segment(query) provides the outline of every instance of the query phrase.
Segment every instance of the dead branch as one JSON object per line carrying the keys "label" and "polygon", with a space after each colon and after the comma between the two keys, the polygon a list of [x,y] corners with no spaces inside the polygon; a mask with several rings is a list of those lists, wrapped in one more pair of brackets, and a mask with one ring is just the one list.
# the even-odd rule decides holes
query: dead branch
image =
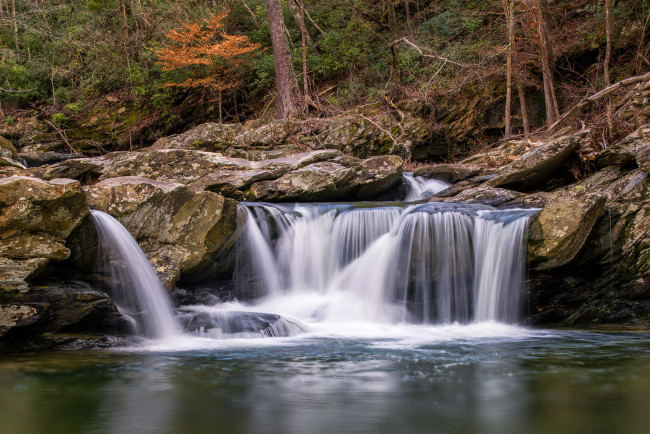
{"label": "dead branch", "polygon": [[255,14],[246,3],[245,0],[241,0],[241,2],[244,7],[251,17],[256,27],[260,27]]}
{"label": "dead branch", "polygon": [[592,95],[584,98],[577,104],[572,107],[559,117],[547,129],[551,131],[560,125],[565,119],[591,103],[598,101],[623,87],[629,86],[637,83],[650,80],[650,72],[642,75],[631,77],[620,81],[599,91]]}
{"label": "dead branch", "polygon": [[78,153],[70,143],[67,139],[62,131],[51,122],[47,120],[44,120],[45,124],[46,123],[54,129],[68,146],[73,153],[78,154]]}
{"label": "dead branch", "polygon": [[[397,149],[399,147],[399,143],[397,139],[387,130],[382,127],[377,123],[369,118],[361,114],[356,115],[366,120],[371,123],[379,129],[390,137],[393,142],[394,147],[393,150]],[[409,147],[404,144],[404,147],[407,153],[407,160],[410,160],[411,156],[411,153]]]}
{"label": "dead branch", "polygon": [[314,21],[311,17],[308,11],[305,8],[305,14],[312,24],[321,34],[323,34],[325,33]]}
{"label": "dead branch", "polygon": [[448,62],[461,67],[469,68],[482,67],[481,65],[475,65],[462,63],[454,61],[445,57],[433,54],[428,54],[424,52],[422,48],[417,45],[409,40],[405,36],[394,41],[389,45],[394,46],[401,42],[403,42],[415,49],[421,56],[431,58],[442,61],[446,63]]}

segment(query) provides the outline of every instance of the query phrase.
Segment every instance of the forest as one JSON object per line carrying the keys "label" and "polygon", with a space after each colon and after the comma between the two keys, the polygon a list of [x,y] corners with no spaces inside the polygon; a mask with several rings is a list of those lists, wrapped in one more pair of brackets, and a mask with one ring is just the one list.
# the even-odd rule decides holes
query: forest
{"label": "forest", "polygon": [[[583,122],[592,126],[595,148],[602,148],[631,132],[633,126],[616,117],[617,104],[625,97],[628,86],[617,87],[592,101],[586,99],[620,81],[644,75],[650,68],[650,4],[644,0],[613,1],[485,0],[399,0],[221,0],[0,0],[0,121],[8,138],[24,118],[37,119],[43,130],[65,136],[76,150],[92,154],[148,145],[163,135],[180,132],[207,121],[227,123],[291,116],[303,119],[328,118],[354,110],[378,122],[379,113],[391,112],[399,118],[404,100],[425,103],[431,129],[443,136],[451,117],[470,117],[472,132],[456,140],[461,155],[492,145],[502,137],[541,132]],[[96,126],[92,135],[87,126]],[[119,139],[128,132],[129,140]]]}

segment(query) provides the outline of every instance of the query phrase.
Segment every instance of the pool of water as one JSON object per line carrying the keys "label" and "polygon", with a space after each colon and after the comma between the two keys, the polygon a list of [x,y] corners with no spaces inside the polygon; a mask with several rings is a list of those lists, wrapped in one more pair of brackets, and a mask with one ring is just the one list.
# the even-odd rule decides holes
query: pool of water
{"label": "pool of water", "polygon": [[365,328],[341,323],[338,328],[318,329],[298,337],[219,341],[186,337],[173,341],[147,341],[126,349],[65,352],[0,357],[0,432],[9,434],[34,433],[308,433],[358,432],[401,433],[646,433],[650,426],[650,336],[647,332],[542,330],[491,324],[463,326],[378,326]]}

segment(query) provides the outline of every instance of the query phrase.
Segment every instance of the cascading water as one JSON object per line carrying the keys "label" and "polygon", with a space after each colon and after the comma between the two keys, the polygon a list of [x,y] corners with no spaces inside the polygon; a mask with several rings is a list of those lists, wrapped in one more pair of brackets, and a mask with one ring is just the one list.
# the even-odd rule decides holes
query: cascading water
{"label": "cascading water", "polygon": [[148,260],[135,240],[121,223],[111,216],[101,211],[91,209],[91,214],[98,232],[101,253],[108,257],[103,263],[110,275],[111,295],[113,300],[121,313],[132,320],[136,327],[136,333],[155,339],[174,337],[180,333],[180,327],[175,318],[174,312],[170,299],[151,266]]}
{"label": "cascading water", "polygon": [[434,179],[429,179],[419,176],[415,176],[411,173],[407,172],[403,174],[403,178],[409,189],[409,193],[405,199],[406,202],[412,202],[429,198],[433,196],[437,193],[447,188],[450,184],[440,180]]}
{"label": "cascading water", "polygon": [[[518,316],[525,277],[524,238],[528,217],[537,210],[498,210],[487,206],[431,202],[419,205],[397,204],[303,204],[289,205],[246,203],[240,205],[241,239],[235,276],[243,292],[256,297],[265,297],[265,303],[282,297],[285,311],[291,311],[291,299],[298,300],[294,314],[318,321],[342,320],[351,321],[438,323],[484,321],[515,322]],[[445,183],[438,185],[438,190],[446,187]]]}
{"label": "cascading water", "polygon": [[208,306],[186,307],[176,316],[169,296],[163,287],[146,257],[135,240],[121,223],[111,216],[101,211],[91,210],[91,214],[95,223],[99,237],[101,254],[105,256],[102,267],[108,271],[111,287],[111,296],[119,310],[134,326],[136,334],[155,339],[166,339],[180,337],[185,332],[199,337],[210,338],[253,338],[287,336],[303,333],[307,329],[298,322],[277,315],[251,312],[230,311]]}
{"label": "cascading water", "polygon": [[[150,338],[171,338],[187,334],[210,339],[290,336],[306,332],[308,328],[295,318],[326,324],[331,322],[402,323],[462,323],[492,321],[511,323],[517,320],[525,277],[524,256],[524,237],[528,218],[535,210],[498,210],[487,206],[433,202],[425,203],[392,202],[388,203],[289,204],[242,203],[239,207],[240,231],[234,278],[238,296],[253,300],[253,304],[223,303],[213,306],[183,306],[175,313],[170,298],[135,240],[117,220],[100,211],[92,211],[113,284],[112,295],[121,312],[133,320],[138,333]],[[404,180],[411,188],[409,201],[420,201],[448,187],[446,183],[407,175]]]}

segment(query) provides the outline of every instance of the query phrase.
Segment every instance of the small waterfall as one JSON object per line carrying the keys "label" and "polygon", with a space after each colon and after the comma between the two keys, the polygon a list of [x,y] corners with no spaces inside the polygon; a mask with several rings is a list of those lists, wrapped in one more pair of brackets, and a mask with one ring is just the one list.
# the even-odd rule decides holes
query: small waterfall
{"label": "small waterfall", "polygon": [[419,205],[395,204],[373,206],[369,204],[356,205],[352,204],[277,205],[254,203],[241,204],[242,228],[236,273],[237,281],[255,285],[254,295],[272,298],[288,294],[319,294],[322,301],[309,316],[318,320],[336,319],[387,322],[449,323],[493,320],[510,323],[517,321],[525,277],[525,234],[528,219],[536,210],[499,210],[485,206],[431,202]]}
{"label": "small waterfall", "polygon": [[429,198],[450,186],[450,184],[440,180],[434,179],[429,179],[419,176],[413,176],[413,174],[409,172],[404,172],[403,178],[409,189],[409,192],[405,200],[407,202],[412,202]]}
{"label": "small waterfall", "polygon": [[122,314],[133,320],[137,328],[136,332],[150,338],[160,339],[172,337],[180,334],[180,327],[174,315],[174,311],[169,296],[157,277],[148,260],[133,237],[129,233],[116,219],[101,211],[91,210],[91,214],[96,226],[99,237],[101,253],[107,257],[102,264],[110,275],[112,289],[111,297]]}

